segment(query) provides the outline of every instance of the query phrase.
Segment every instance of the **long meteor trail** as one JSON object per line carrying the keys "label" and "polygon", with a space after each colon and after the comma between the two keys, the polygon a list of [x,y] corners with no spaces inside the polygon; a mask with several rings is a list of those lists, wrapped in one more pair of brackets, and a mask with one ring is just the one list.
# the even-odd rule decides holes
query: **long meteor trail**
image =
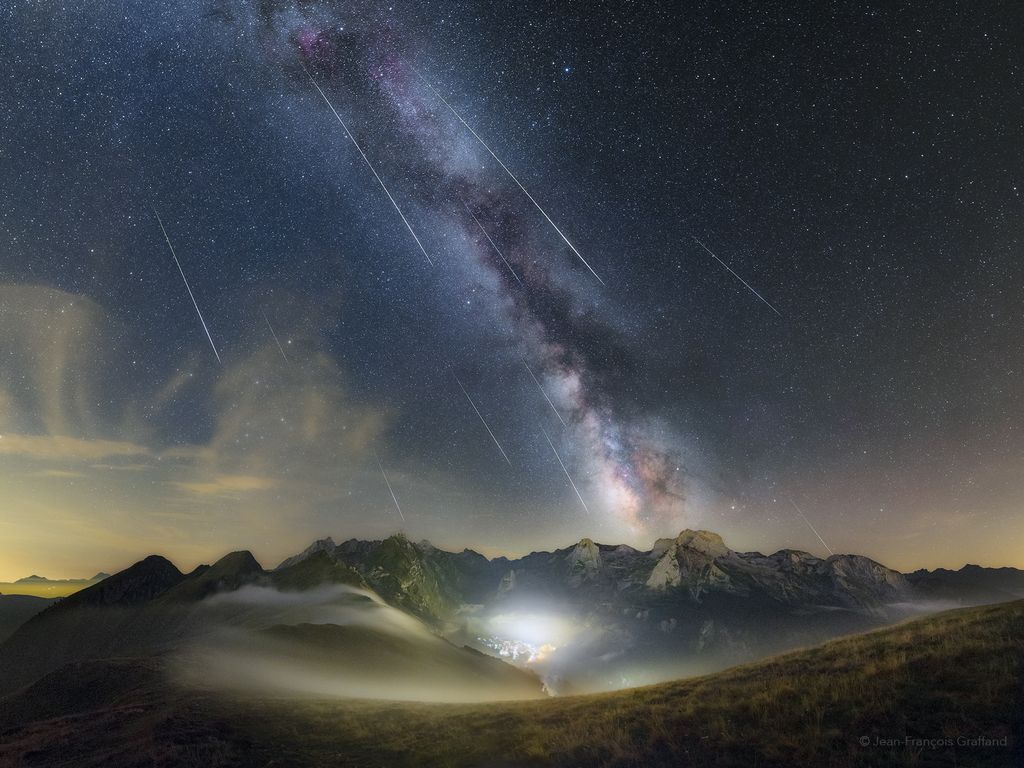
{"label": "long meteor trail", "polygon": [[826,549],[831,556],[835,554],[820,535],[799,507],[794,500],[790,499],[791,504]]}
{"label": "long meteor trail", "polygon": [[564,473],[576,494],[584,509],[589,514],[591,514],[583,498],[558,453],[546,430],[541,427],[541,430],[550,446]]}
{"label": "long meteor trail", "polygon": [[379,458],[375,456],[379,468],[397,510],[403,522],[407,521],[406,520],[400,506],[387,475]]}
{"label": "long meteor trail", "polygon": [[779,316],[782,317],[782,314],[749,284],[721,259],[713,252],[701,241],[697,238],[693,236],[693,240],[698,244],[717,261],[723,266],[760,300]]}
{"label": "long meteor trail", "polygon": [[462,116],[419,71],[412,67],[415,73],[487,151],[521,190],[557,233],[603,287],[605,283],[582,255],[519,180],[483,139],[466,121]]}
{"label": "long meteor trail", "polygon": [[513,276],[521,286],[523,285],[522,281],[511,265],[508,261],[477,217],[465,202],[463,203],[466,210],[472,218],[491,246],[505,264]]}
{"label": "long meteor trail", "polygon": [[566,423],[560,413],[546,393],[543,387],[526,361],[524,357],[522,361],[526,369],[537,386],[543,396],[563,426],[567,426]]}
{"label": "long meteor trail", "polygon": [[511,463],[508,457],[469,394],[463,385],[460,379],[456,376],[456,380],[460,388],[481,421],[492,440],[510,467]]}
{"label": "long meteor trail", "polygon": [[221,359],[213,341],[212,337],[199,308],[181,265],[176,255],[159,213],[154,209],[155,214],[164,237],[174,261],[180,273],[196,312],[218,362],[221,363]]}
{"label": "long meteor trail", "polygon": [[268,328],[279,350],[282,357],[287,364],[289,362],[282,345],[276,333],[265,312],[261,310],[261,312]]}
{"label": "long meteor trail", "polygon": [[307,68],[303,64],[303,69],[316,89],[327,104],[342,127],[345,133],[357,150],[367,166],[371,171],[404,223],[422,253],[430,265],[433,266],[433,262],[427,253],[422,243],[396,201],[379,175],[356,139],[325,93]]}

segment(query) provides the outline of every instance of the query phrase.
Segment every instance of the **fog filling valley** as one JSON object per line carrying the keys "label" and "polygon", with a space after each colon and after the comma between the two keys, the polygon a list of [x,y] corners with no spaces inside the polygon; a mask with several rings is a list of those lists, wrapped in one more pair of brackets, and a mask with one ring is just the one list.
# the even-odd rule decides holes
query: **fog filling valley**
{"label": "fog filling valley", "polygon": [[188,686],[265,694],[445,702],[470,702],[542,697],[542,684],[536,676],[478,652],[456,646],[430,631],[421,621],[387,605],[371,592],[334,584],[302,592],[283,592],[271,587],[246,586],[234,592],[212,595],[195,608],[205,631],[175,656],[173,671],[177,679]]}
{"label": "fog filling valley", "polygon": [[728,661],[715,657],[646,660],[631,649],[627,639],[590,619],[574,616],[570,607],[537,598],[492,610],[466,605],[443,638],[412,616],[390,606],[370,591],[334,584],[296,593],[253,584],[207,597],[193,608],[188,623],[199,630],[173,657],[172,675],[187,687],[280,696],[336,697],[436,702],[474,702],[613,690],[710,672],[726,666]]}

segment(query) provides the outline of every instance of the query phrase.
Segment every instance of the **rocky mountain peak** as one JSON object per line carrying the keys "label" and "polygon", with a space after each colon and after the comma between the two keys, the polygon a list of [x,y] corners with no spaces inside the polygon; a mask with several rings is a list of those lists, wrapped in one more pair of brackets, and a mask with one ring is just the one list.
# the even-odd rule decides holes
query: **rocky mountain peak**
{"label": "rocky mountain peak", "polygon": [[263,569],[249,550],[240,550],[228,554],[216,561],[209,572],[214,572],[220,575],[245,575],[255,573],[262,573]]}
{"label": "rocky mountain peak", "polygon": [[397,532],[383,540],[382,544],[386,547],[396,550],[403,550],[411,553],[417,551],[417,546],[411,541],[401,532]]}
{"label": "rocky mountain peak", "polygon": [[288,566],[279,567],[270,574],[270,581],[280,589],[300,591],[324,584],[346,584],[367,589],[366,583],[355,569],[334,556],[333,548],[325,548],[314,552]]}
{"label": "rocky mountain peak", "polygon": [[675,538],[675,546],[692,550],[712,558],[724,556],[730,551],[719,534],[704,530],[694,530],[686,529]]}
{"label": "rocky mountain peak", "polygon": [[601,565],[601,556],[600,551],[597,545],[594,541],[588,538],[584,538],[574,547],[570,555],[570,562],[589,568],[595,568]]}
{"label": "rocky mountain peak", "polygon": [[867,557],[859,555],[832,555],[825,561],[832,572],[838,576],[870,581],[889,583],[895,585],[901,583],[905,579],[904,575],[885,566]]}
{"label": "rocky mountain peak", "polygon": [[169,560],[157,555],[151,555],[126,569],[64,599],[59,605],[63,609],[79,605],[132,605],[145,602],[165,592],[182,581],[185,577]]}
{"label": "rocky mountain peak", "polygon": [[302,561],[320,552],[324,552],[331,554],[336,549],[336,545],[331,537],[326,537],[315,541],[300,553],[287,558],[279,564],[275,570],[281,570],[297,564]]}
{"label": "rocky mountain peak", "polygon": [[655,543],[650,556],[659,558],[645,584],[650,588],[660,590],[682,586],[688,587],[695,600],[711,586],[721,586],[729,584],[729,577],[714,561],[719,558],[732,553],[718,534],[707,531],[685,529],[674,540],[662,539]]}
{"label": "rocky mountain peak", "polygon": [[601,568],[602,562],[601,554],[598,546],[590,538],[583,538],[572,550],[569,555],[570,579],[576,583],[592,577]]}
{"label": "rocky mountain peak", "polygon": [[773,558],[779,560],[786,560],[793,563],[799,563],[817,561],[821,559],[807,552],[801,550],[787,549],[782,549],[772,555]]}
{"label": "rocky mountain peak", "polygon": [[[244,550],[229,553],[207,568],[196,570],[167,593],[164,599],[183,601],[196,601],[201,600],[217,592],[236,590],[242,586],[258,581],[266,573],[250,551]],[[108,580],[99,583],[106,584]]]}
{"label": "rocky mountain peak", "polygon": [[655,541],[650,552],[650,556],[655,559],[659,559],[671,549],[683,548],[702,553],[712,558],[722,556],[731,552],[719,534],[710,531],[685,529],[674,538],[662,538]]}
{"label": "rocky mountain peak", "polygon": [[909,583],[904,575],[886,567],[867,557],[858,555],[832,555],[824,563],[830,577],[845,603],[868,609],[877,609],[883,601],[898,599],[910,590]]}

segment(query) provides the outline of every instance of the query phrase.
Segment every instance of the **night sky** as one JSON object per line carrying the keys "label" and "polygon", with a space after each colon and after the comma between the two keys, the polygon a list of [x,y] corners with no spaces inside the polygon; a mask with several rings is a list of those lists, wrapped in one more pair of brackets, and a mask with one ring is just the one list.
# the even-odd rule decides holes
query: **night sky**
{"label": "night sky", "polygon": [[42,3],[17,0],[0,9],[0,532],[0,578],[91,575],[160,551],[185,566],[248,547],[269,566],[318,537],[383,537],[397,530],[448,547],[509,554],[566,545],[582,537],[643,547],[687,527],[717,530],[734,549],[828,551],[859,552],[896,567],[1024,564],[1024,251],[1024,52],[1024,12],[1018,4],[563,2],[417,2],[395,5],[294,0]]}

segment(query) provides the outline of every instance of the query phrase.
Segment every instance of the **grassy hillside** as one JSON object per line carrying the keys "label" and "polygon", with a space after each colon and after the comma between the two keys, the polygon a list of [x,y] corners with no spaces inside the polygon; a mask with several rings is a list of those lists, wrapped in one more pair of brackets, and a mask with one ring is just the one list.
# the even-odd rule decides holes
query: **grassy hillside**
{"label": "grassy hillside", "polygon": [[[15,765],[34,749],[40,765],[98,766],[83,754],[82,745],[116,765],[119,756],[148,755],[156,765],[489,766],[1011,766],[1024,764],[1024,601],[955,611],[690,680],[595,696],[485,705],[420,705],[329,701],[253,701],[219,697],[196,697],[166,689],[130,700],[121,695],[113,706],[99,701],[77,705],[78,714],[45,723],[21,725],[14,712],[37,712],[48,688],[29,690],[0,706],[0,765]],[[963,738],[994,740],[990,746],[956,744]],[[938,742],[905,746],[906,736]],[[135,714],[117,716],[116,707]]]}

